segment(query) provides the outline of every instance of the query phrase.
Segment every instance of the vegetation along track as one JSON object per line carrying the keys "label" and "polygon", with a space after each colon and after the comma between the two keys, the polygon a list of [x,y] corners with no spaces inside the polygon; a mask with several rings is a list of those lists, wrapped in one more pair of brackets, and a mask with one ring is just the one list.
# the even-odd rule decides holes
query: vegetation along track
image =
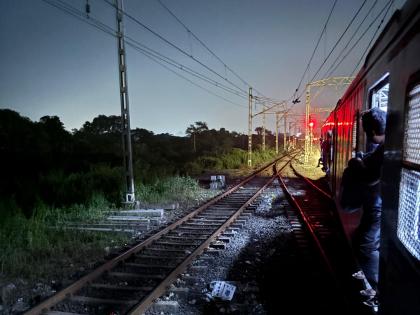
{"label": "vegetation along track", "polygon": [[237,220],[245,220],[248,212],[255,208],[252,204],[266,187],[276,179],[274,174],[267,182],[256,176],[264,171],[269,170],[283,159],[285,163],[282,168],[286,166],[294,156],[286,155],[262,167],[227,191],[214,198],[179,220],[109,261],[25,313],[26,315],[41,314],[57,315],[84,314],[142,314],[166,289],[187,267],[193,260],[205,250],[226,230],[232,227]]}
{"label": "vegetation along track", "polygon": [[371,310],[361,303],[359,291],[364,288],[361,283],[352,278],[351,274],[358,268],[338,216],[335,205],[330,193],[326,191],[326,184],[323,179],[315,182],[299,174],[290,163],[287,167],[292,169],[283,169],[298,175],[295,177],[283,178],[280,171],[278,175],[279,181],[292,207],[288,212],[288,217],[301,255],[306,262],[302,265],[309,270],[304,271],[309,275],[313,284],[305,288],[311,292],[301,293],[312,298],[312,303],[316,303],[316,307],[325,314],[330,314],[329,312],[344,314],[371,314]]}

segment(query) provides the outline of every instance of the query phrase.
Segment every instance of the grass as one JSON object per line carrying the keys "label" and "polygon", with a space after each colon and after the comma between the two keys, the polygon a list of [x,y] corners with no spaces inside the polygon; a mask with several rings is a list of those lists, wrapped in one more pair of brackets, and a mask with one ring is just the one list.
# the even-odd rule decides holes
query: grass
{"label": "grass", "polygon": [[[119,246],[129,241],[130,237],[124,234],[71,230],[65,228],[69,222],[85,223],[96,222],[105,218],[108,210],[112,209],[112,205],[100,194],[95,194],[87,205],[75,205],[64,208],[56,208],[47,206],[41,202],[37,204],[31,217],[27,218],[13,201],[0,201],[0,273],[9,277],[22,277],[28,279],[50,278],[57,276],[62,277],[63,270],[71,273],[72,269],[101,260],[106,253],[105,248],[111,246]],[[187,202],[196,203],[211,196],[209,192],[199,187],[198,182],[190,177],[175,176],[159,180],[147,185],[141,184],[136,185],[137,198],[146,203]]]}
{"label": "grass", "polygon": [[[189,163],[188,168],[192,174],[199,174],[204,171],[214,171],[237,170],[248,172],[248,152],[242,149],[234,148],[228,153],[216,156],[205,156],[199,157],[196,161]],[[260,150],[256,150],[252,152],[252,164],[255,169],[266,163],[274,159],[277,155],[274,149],[268,149],[264,151]]]}
{"label": "grass", "polygon": [[162,179],[158,179],[152,184],[145,185],[140,183],[136,184],[137,199],[144,203],[150,203],[183,202],[193,200],[197,200],[201,195],[206,193],[206,190],[201,188],[196,180],[190,177],[176,176]]}
{"label": "grass", "polygon": [[124,235],[100,233],[85,231],[65,230],[66,222],[78,220],[83,222],[97,220],[102,217],[107,209],[105,199],[97,195],[88,206],[77,205],[64,209],[50,208],[41,203],[37,206],[32,217],[26,218],[17,206],[12,202],[0,204],[0,212],[2,216],[0,226],[0,270],[2,274],[11,277],[21,277],[29,279],[37,279],[47,277],[54,277],[56,273],[60,274],[62,270],[79,262],[83,265],[89,261],[102,259],[105,253],[105,248],[111,244],[119,245],[128,241],[128,236]]}

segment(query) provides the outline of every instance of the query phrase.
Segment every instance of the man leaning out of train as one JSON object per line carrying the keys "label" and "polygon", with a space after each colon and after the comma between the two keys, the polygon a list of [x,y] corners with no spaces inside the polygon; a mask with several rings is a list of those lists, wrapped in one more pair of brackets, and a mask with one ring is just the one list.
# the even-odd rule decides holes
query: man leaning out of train
{"label": "man leaning out of train", "polygon": [[378,282],[379,260],[380,228],[382,202],[380,181],[384,152],[385,131],[386,121],[386,113],[378,108],[373,108],[361,114],[362,126],[368,141],[368,146],[374,149],[366,154],[358,153],[356,158],[349,160],[348,165],[343,175],[341,203],[344,208],[355,208],[362,205],[363,213],[360,222],[356,232],[355,243],[357,247],[357,254],[360,266],[362,270],[352,275],[357,278],[365,278],[369,284],[366,290],[362,290],[361,294],[369,299],[363,303],[369,306],[377,307],[377,288]]}

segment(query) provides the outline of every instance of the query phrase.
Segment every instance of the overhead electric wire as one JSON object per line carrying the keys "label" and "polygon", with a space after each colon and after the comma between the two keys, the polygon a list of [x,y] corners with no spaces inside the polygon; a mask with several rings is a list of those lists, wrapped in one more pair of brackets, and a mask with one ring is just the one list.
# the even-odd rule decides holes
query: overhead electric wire
{"label": "overhead electric wire", "polygon": [[[211,84],[235,95],[244,98],[248,98],[244,96],[248,94],[241,95],[238,91],[231,88],[196,71],[152,49],[128,36],[124,36],[128,45],[130,45],[130,40],[136,44],[131,44],[131,46],[135,48],[139,51],[144,54],[151,54],[155,57],[177,68]],[[86,14],[83,12],[63,1],[59,0],[52,1],[50,0],[42,0],[45,2],[72,15],[82,21],[101,30],[114,37],[116,37],[116,30],[112,28],[91,16],[86,20]],[[136,45],[142,46],[138,48]]]}
{"label": "overhead electric wire", "polygon": [[[227,78],[223,76],[213,69],[196,58],[192,55],[187,53],[187,52],[152,29],[148,26],[143,23],[138,19],[134,17],[130,14],[123,10],[120,10],[125,16],[160,39],[186,56],[190,58],[205,68],[209,71],[221,78],[239,90],[247,94],[248,94],[248,91],[244,90],[233,82]],[[112,3],[108,0],[102,0],[106,3],[116,9],[118,8]]]}
{"label": "overhead electric wire", "polygon": [[161,0],[157,0],[158,3],[179,23],[185,28],[187,32],[195,38],[208,52],[212,55],[228,70],[235,76],[245,85],[249,87],[251,87],[260,95],[265,96],[244,79],[240,76],[230,67],[203,42],[196,34],[190,30],[186,24],[181,21],[181,19],[176,16]]}
{"label": "overhead electric wire", "polygon": [[347,32],[350,27],[353,23],[356,18],[357,17],[364,6],[366,4],[367,0],[364,0],[364,1],[356,12],[351,20],[332,48],[327,56],[314,74],[309,82],[311,82],[315,79],[319,72],[322,68],[333,52],[338,45],[341,41],[344,36]]}
{"label": "overhead electric wire", "polygon": [[342,55],[349,45],[359,30],[378,2],[378,0],[375,0],[374,2],[367,12],[362,20],[359,24],[355,31],[353,33],[349,40],[347,41],[346,45],[342,48],[340,52],[337,56],[336,58],[322,77],[327,78],[328,76],[329,78],[331,74],[330,70],[335,67],[336,63]]}
{"label": "overhead electric wire", "polygon": [[159,61],[150,56],[146,56],[148,57],[155,62],[159,64],[166,69],[171,72],[185,80],[197,87],[201,89],[202,89],[208,93],[221,99],[233,105],[240,107],[244,109],[247,109],[248,107],[234,102],[222,96],[217,94],[206,88],[194,82],[186,77],[175,71],[171,69]]}
{"label": "overhead electric wire", "polygon": [[126,40],[126,44],[135,49],[144,55],[150,58],[151,57],[159,60],[172,66],[193,76],[215,86],[244,99],[248,99],[244,95],[240,95],[236,90],[233,90],[228,87],[226,87],[218,82],[206,77],[201,74],[196,72],[188,67],[178,63],[165,56],[163,58],[156,53],[152,53],[136,45],[136,41]]}
{"label": "overhead electric wire", "polygon": [[367,33],[387,7],[393,0],[389,0],[373,20],[359,37],[357,40],[347,52],[341,59],[339,63],[330,71],[330,74],[332,74],[338,67],[347,57],[353,50],[361,40]]}
{"label": "overhead electric wire", "polygon": [[326,22],[325,22],[320,35],[318,39],[314,49],[309,60],[305,69],[302,75],[297,88],[296,89],[292,97],[293,99],[299,90],[305,76],[309,68],[317,49],[322,38],[324,33],[325,33],[327,26],[331,17],[335,7],[338,0],[335,0],[331,8],[328,16]]}
{"label": "overhead electric wire", "polygon": [[[63,1],[59,0],[41,0],[44,2],[90,25],[114,37],[117,37],[116,30],[96,19],[90,15],[88,19],[85,13]],[[203,74],[197,74],[193,73],[194,70],[186,71],[191,69],[179,63],[178,64],[182,66],[175,66],[163,58],[171,59],[156,52],[156,55],[136,45],[137,44],[144,46],[144,45],[129,37],[123,36],[126,40],[126,44],[130,46],[162,66],[164,65],[156,60],[157,59],[166,62],[179,69],[205,81],[219,88],[224,89],[222,84],[210,78],[206,78]],[[236,106],[242,106],[225,98],[209,90],[179,74],[165,66],[165,68],[198,87],[205,90],[211,94],[220,98]],[[229,88],[225,90],[237,96],[244,97],[244,96],[237,94],[237,91],[233,92]],[[163,57],[159,57],[157,54],[161,55]],[[178,62],[171,60],[175,63]]]}
{"label": "overhead electric wire", "polygon": [[361,56],[358,62],[352,72],[351,75],[353,75],[357,69],[364,58],[365,55],[368,51],[379,30],[383,23],[388,13],[394,2],[394,0],[391,0],[387,9],[376,30],[371,38],[371,39],[365,50]]}
{"label": "overhead electric wire", "polygon": [[[347,25],[345,29],[336,42],[325,59],[324,60],[315,73],[309,81],[308,83],[313,82],[314,78],[315,79],[319,72],[325,64],[326,62],[332,54],[335,49],[341,41],[348,30],[353,23],[356,18],[357,17],[364,6],[366,4],[367,0],[365,0],[361,5],[354,15],[353,17]],[[302,96],[304,92],[302,91],[303,92],[299,95],[298,99]]]}

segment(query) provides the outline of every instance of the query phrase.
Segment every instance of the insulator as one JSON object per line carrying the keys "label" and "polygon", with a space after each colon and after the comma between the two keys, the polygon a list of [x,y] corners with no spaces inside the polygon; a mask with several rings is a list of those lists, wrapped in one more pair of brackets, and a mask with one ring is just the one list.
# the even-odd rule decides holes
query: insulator
{"label": "insulator", "polygon": [[86,14],[89,15],[90,13],[90,3],[89,5],[88,0],[85,7]]}

